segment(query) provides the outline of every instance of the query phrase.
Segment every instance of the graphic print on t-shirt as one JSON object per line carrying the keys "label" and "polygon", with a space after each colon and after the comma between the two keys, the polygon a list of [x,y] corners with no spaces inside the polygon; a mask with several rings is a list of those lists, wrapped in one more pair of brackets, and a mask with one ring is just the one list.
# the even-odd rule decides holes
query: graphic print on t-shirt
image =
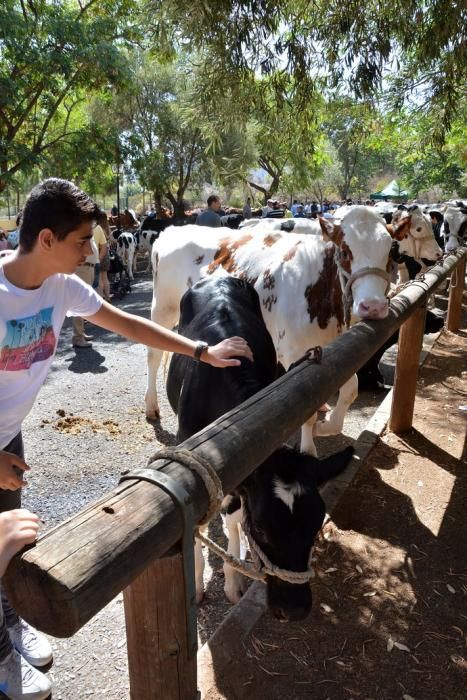
{"label": "graphic print on t-shirt", "polygon": [[53,306],[43,309],[33,316],[20,319],[13,319],[6,322],[6,335],[0,343],[0,370],[11,371],[28,370],[34,363],[48,359],[54,352],[56,340],[52,324]]}

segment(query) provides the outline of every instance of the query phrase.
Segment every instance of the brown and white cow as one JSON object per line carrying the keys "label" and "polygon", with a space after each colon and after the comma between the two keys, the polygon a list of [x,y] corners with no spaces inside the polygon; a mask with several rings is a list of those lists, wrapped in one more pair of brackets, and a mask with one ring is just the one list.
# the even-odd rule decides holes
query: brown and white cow
{"label": "brown and white cow", "polygon": [[[392,240],[380,216],[369,207],[356,207],[346,215],[338,226],[323,219],[329,241],[324,241],[323,236],[265,231],[256,225],[255,230],[228,233],[224,230],[189,226],[163,232],[153,248],[154,290],[151,319],[166,327],[173,327],[178,318],[180,300],[187,288],[204,276],[213,274],[224,275],[229,274],[246,279],[254,286],[260,298],[263,317],[276,349],[278,360],[286,368],[302,356],[309,347],[315,345],[325,346],[345,328],[342,280],[351,289],[353,297],[353,313],[360,318],[385,318],[388,308],[387,294],[388,284],[387,265]],[[341,387],[337,404],[326,420],[315,425],[316,415],[309,419],[302,429],[301,450],[316,455],[313,435],[333,435],[341,431],[345,414],[357,395],[357,380],[355,375]],[[153,419],[159,416],[156,388],[156,376],[162,352],[148,348],[148,384],[146,396],[146,414]]]}

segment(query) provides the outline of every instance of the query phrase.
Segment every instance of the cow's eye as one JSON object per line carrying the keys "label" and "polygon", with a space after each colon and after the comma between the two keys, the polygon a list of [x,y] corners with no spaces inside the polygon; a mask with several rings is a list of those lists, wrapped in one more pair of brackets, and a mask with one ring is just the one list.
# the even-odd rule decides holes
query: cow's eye
{"label": "cow's eye", "polygon": [[254,527],[254,531],[257,536],[264,540],[266,539],[266,534],[265,530],[261,527],[255,524]]}
{"label": "cow's eye", "polygon": [[421,232],[422,231],[422,227],[417,227],[416,230],[417,232]]}

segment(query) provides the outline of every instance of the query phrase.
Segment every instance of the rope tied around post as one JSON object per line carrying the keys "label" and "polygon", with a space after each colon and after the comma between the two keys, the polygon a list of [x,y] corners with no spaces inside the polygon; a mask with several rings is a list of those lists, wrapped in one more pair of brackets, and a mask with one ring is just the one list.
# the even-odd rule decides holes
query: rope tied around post
{"label": "rope tied around post", "polygon": [[[221,481],[216,471],[208,461],[199,455],[184,448],[172,447],[164,447],[157,450],[150,458],[148,462],[148,468],[153,469],[152,465],[155,461],[163,459],[179,462],[200,476],[207,491],[209,499],[208,511],[199,524],[198,528],[194,528],[194,536],[198,539],[233,568],[250,578],[264,582],[267,576],[273,576],[290,583],[301,584],[308,582],[315,575],[311,567],[311,550],[307,571],[291,571],[280,568],[273,564],[254,539],[248,526],[247,519],[243,519],[243,526],[248,542],[253,562],[241,560],[230,554],[208,537],[200,532],[199,527],[208,523],[220,510],[224,495]],[[320,362],[322,354],[322,349],[319,345],[308,350],[300,361]],[[137,471],[133,473],[126,473],[122,480],[143,478],[148,481],[153,481],[145,475],[140,476]],[[158,486],[158,481],[154,478],[153,483]]]}
{"label": "rope tied around post", "polygon": [[159,449],[148,459],[148,466],[150,466],[156,461],[160,459],[165,459],[179,462],[193,472],[199,475],[207,491],[209,500],[209,504],[208,509],[204,517],[199,524],[201,526],[206,525],[220,509],[224,497],[222,483],[216,471],[206,459],[195,453],[183,448],[173,447],[164,447]]}

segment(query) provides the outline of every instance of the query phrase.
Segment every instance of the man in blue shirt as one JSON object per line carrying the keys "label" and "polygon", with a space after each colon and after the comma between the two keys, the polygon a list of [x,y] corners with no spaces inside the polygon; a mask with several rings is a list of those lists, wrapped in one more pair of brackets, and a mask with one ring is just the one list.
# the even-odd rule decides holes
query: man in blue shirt
{"label": "man in blue shirt", "polygon": [[207,202],[208,208],[202,211],[196,218],[196,225],[214,227],[220,227],[222,224],[219,212],[221,205],[220,198],[215,195],[208,196]]}

